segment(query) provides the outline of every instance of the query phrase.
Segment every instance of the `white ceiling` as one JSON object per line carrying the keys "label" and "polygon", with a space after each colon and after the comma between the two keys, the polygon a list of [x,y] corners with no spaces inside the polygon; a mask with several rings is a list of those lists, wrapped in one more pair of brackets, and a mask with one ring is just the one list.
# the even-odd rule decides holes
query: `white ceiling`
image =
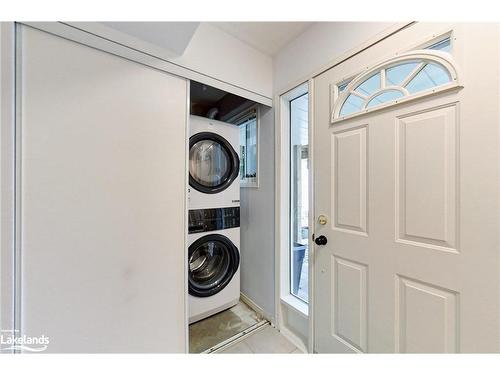
{"label": "white ceiling", "polygon": [[268,55],[273,56],[282,48],[312,24],[312,22],[211,22],[210,24],[215,26],[233,36],[243,42]]}
{"label": "white ceiling", "polygon": [[[191,40],[198,27],[199,22],[96,22],[101,28],[100,32],[106,34],[112,32],[112,40],[120,36],[115,33],[125,34],[166,50],[174,56],[181,56]],[[314,23],[312,22],[207,22],[212,26],[216,27],[246,44],[271,57],[277,53],[292,40]]]}

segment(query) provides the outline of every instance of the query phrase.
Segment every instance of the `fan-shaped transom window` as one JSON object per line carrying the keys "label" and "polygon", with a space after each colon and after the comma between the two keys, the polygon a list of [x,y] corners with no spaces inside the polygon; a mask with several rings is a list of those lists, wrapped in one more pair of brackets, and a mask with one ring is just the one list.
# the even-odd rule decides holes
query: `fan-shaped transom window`
{"label": "fan-shaped transom window", "polygon": [[332,121],[339,120],[389,105],[452,87],[458,86],[457,74],[449,54],[427,50],[421,50],[401,55],[375,67],[371,70],[358,76],[351,81],[338,86],[339,97],[335,104]]}

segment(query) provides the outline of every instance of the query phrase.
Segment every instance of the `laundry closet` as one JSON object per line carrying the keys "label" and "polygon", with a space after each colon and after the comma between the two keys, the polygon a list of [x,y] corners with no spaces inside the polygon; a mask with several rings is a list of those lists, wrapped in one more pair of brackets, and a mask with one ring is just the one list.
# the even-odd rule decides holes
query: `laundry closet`
{"label": "laundry closet", "polygon": [[[189,151],[188,220],[188,275],[189,345],[191,353],[210,352],[219,350],[243,336],[268,324],[264,317],[240,299],[241,287],[241,272],[245,259],[243,252],[253,250],[241,247],[241,227],[247,228],[251,217],[240,217],[240,189],[251,189],[257,185],[258,103],[201,83],[190,81]],[[259,277],[254,272],[253,277]]]}

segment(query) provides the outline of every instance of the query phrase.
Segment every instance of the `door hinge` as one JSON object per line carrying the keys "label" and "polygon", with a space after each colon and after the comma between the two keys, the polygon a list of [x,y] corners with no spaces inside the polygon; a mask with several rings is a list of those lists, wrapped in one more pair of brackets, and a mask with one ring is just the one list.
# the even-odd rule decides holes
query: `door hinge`
{"label": "door hinge", "polygon": [[313,232],[312,237],[312,241],[316,240],[315,239],[315,235]]}

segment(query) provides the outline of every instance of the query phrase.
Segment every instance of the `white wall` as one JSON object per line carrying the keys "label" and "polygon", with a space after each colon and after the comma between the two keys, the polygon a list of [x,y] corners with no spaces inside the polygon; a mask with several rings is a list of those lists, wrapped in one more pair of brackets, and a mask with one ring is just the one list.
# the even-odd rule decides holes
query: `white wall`
{"label": "white wall", "polygon": [[272,59],[268,56],[219,29],[207,23],[201,23],[183,54],[178,57],[169,60],[173,62],[231,84],[259,94],[271,98],[273,94],[272,85]]}
{"label": "white wall", "polygon": [[260,105],[260,134],[259,155],[260,159],[259,170],[259,188],[242,188],[240,196],[241,204],[241,291],[261,308],[265,313],[267,317],[274,317],[275,310],[274,279],[274,168],[274,109]]}
{"label": "white wall", "polygon": [[[64,24],[53,22],[34,22],[29,24],[38,28],[78,41],[81,35],[76,36],[77,32],[75,28],[86,31],[92,35],[105,38],[94,43],[102,44],[104,40],[112,40],[117,42],[121,45],[130,47],[147,53],[150,61],[152,56],[160,58],[163,63],[167,63],[169,72],[216,87],[222,90],[236,94],[258,102],[270,105],[273,93],[272,86],[272,58],[209,23],[160,22],[156,23],[140,22],[71,22]],[[84,41],[89,42],[88,36]]]}
{"label": "white wall", "polygon": [[273,77],[275,93],[281,93],[291,85],[300,83],[299,80],[306,79],[309,74],[319,69],[338,57],[369,39],[375,36],[395,23],[369,22],[318,22],[308,28],[279,52],[273,59]]}

